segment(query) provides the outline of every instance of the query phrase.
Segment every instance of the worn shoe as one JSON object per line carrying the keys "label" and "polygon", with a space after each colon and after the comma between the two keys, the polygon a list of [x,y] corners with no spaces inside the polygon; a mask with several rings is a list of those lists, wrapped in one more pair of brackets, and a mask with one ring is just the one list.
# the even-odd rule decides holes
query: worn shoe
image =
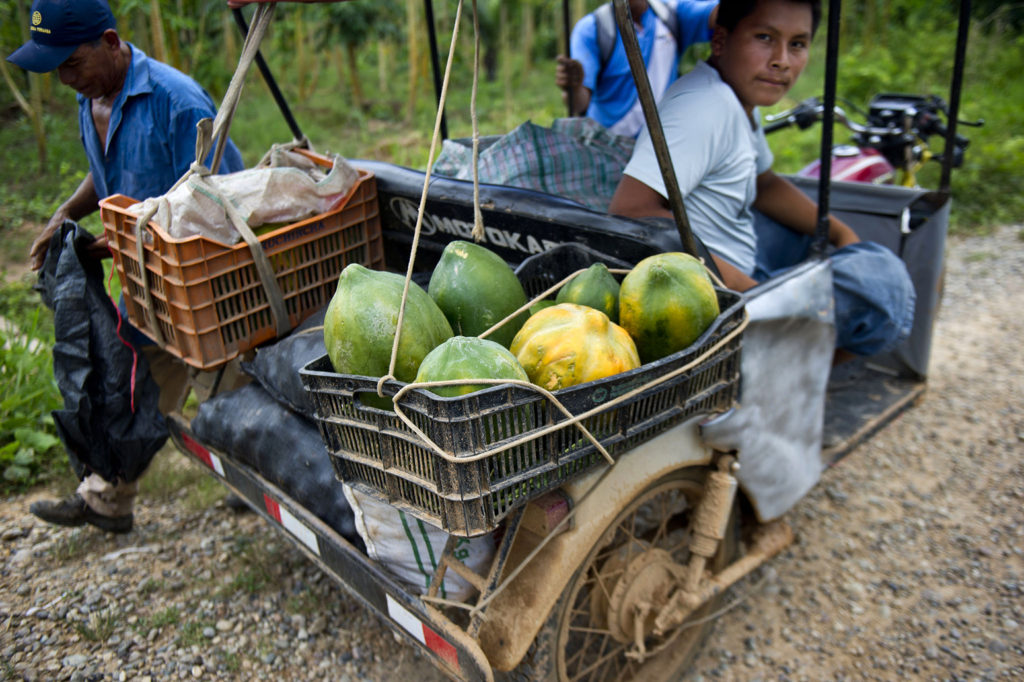
{"label": "worn shoe", "polygon": [[28,510],[35,516],[49,523],[62,526],[74,527],[81,526],[87,523],[108,532],[117,533],[127,533],[133,528],[133,514],[114,517],[102,515],[92,509],[79,494],[76,493],[60,501],[41,501],[33,503]]}

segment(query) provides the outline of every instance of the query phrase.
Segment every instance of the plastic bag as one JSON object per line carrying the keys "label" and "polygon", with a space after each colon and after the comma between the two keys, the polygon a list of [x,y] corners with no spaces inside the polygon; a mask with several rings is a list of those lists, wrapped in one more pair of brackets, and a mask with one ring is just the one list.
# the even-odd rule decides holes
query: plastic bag
{"label": "plastic bag", "polygon": [[300,415],[312,420],[313,406],[308,393],[302,383],[299,370],[310,362],[326,354],[322,329],[326,311],[326,306],[308,318],[288,336],[276,343],[259,348],[253,361],[242,363],[242,369],[259,383],[274,399]]}
{"label": "plastic bag", "polygon": [[347,195],[358,178],[358,172],[340,156],[333,155],[333,166],[329,172],[300,154],[282,149],[274,149],[268,156],[267,165],[223,175],[213,175],[202,178],[193,175],[181,185],[162,197],[149,198],[125,209],[136,216],[142,216],[155,202],[158,208],[151,221],[159,225],[173,238],[180,239],[196,235],[202,235],[228,245],[236,244],[242,238],[229,219],[221,201],[203,185],[210,184],[230,201],[244,221],[252,228],[268,224],[279,226],[333,210]]}
{"label": "plastic bag", "polygon": [[[53,351],[54,375],[64,401],[64,409],[53,411],[53,417],[58,433],[67,450],[72,467],[80,480],[92,472],[109,482],[133,482],[139,478],[169,435],[158,408],[159,388],[151,377],[145,357],[119,338],[117,310],[104,289],[102,267],[99,260],[79,257],[96,238],[71,221],[66,221],[51,239],[36,288],[41,293],[44,303],[54,311],[55,343]],[[125,322],[120,335],[128,339],[129,327]]]}
{"label": "plastic bag", "polygon": [[242,388],[215,396],[200,405],[197,415],[191,424],[193,432],[202,442],[229,455],[237,462],[249,466],[362,550],[362,542],[356,530],[352,511],[335,476],[327,451],[316,427],[280,405],[256,383],[250,383]]}

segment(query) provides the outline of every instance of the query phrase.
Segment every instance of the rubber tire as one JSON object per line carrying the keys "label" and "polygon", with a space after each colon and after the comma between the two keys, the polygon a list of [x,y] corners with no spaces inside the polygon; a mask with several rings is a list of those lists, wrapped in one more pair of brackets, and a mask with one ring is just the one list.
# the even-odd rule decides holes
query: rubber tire
{"label": "rubber tire", "polygon": [[[527,653],[516,669],[507,673],[495,672],[495,679],[520,682],[569,682],[559,676],[557,647],[562,622],[579,580],[585,575],[591,563],[602,547],[596,545],[581,564],[563,591]],[[709,567],[716,573],[738,558],[740,551],[739,495],[731,511],[726,536]],[[677,480],[684,480],[703,483],[707,475],[712,469],[708,467],[690,467],[675,471],[652,483],[627,503],[616,517],[602,532],[602,538],[607,530],[618,524],[631,510],[635,502],[663,484]],[[678,680],[696,657],[714,624],[713,620],[700,626],[692,645],[677,665],[662,678],[655,678],[649,675],[639,675],[636,682],[654,682]],[[720,607],[726,596],[725,591],[709,601],[703,609],[704,613],[711,613]]]}

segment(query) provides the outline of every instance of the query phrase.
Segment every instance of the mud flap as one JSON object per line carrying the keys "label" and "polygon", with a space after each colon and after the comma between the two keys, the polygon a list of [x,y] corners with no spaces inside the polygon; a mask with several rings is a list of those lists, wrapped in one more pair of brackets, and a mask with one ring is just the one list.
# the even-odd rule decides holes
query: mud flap
{"label": "mud flap", "polygon": [[835,334],[832,294],[832,270],[828,261],[810,261],[747,292],[745,304],[751,321],[744,333],[739,407],[701,425],[704,442],[721,451],[736,451],[740,467],[737,477],[761,521],[776,519],[787,511],[817,483],[825,466],[820,456],[824,421],[825,394],[834,352]]}

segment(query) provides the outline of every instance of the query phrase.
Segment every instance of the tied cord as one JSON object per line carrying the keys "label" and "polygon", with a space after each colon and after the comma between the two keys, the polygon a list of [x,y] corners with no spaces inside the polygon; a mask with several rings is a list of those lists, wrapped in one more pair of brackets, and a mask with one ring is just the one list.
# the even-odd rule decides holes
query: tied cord
{"label": "tied cord", "polygon": [[471,235],[474,240],[478,242],[482,240],[485,233],[479,195],[479,171],[478,167],[479,153],[479,130],[477,108],[476,108],[478,88],[480,59],[480,34],[477,4],[477,0],[473,0],[474,50],[473,73],[470,107],[471,111],[472,133],[473,200],[474,218],[474,225]]}
{"label": "tied cord", "polygon": [[429,149],[423,187],[421,195],[403,290],[389,366],[387,375],[380,378],[377,385],[378,396],[384,397],[383,388],[386,381],[393,378],[402,331],[409,288],[420,237],[431,175],[431,170],[440,134],[440,128],[444,110],[457,41],[463,5],[463,0],[458,1],[450,46],[435,123],[431,144]]}

